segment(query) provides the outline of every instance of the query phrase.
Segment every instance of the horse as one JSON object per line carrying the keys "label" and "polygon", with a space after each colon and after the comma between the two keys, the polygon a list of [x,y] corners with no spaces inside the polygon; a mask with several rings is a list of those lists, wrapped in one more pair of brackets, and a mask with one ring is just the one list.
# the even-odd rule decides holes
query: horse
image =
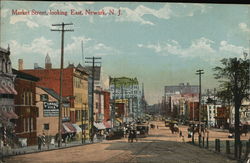
{"label": "horse", "polygon": [[172,133],[172,134],[177,133],[179,132],[179,128],[175,126],[171,125],[170,128],[170,129]]}

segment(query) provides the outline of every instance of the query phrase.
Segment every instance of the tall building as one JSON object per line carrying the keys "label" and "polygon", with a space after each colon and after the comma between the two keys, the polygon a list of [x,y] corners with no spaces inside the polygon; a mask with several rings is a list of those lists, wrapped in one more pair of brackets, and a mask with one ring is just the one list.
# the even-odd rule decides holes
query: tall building
{"label": "tall building", "polygon": [[45,69],[52,69],[52,65],[51,60],[49,55],[48,53],[45,59]]}
{"label": "tall building", "polygon": [[109,90],[110,88],[110,94],[111,100],[115,101],[117,103],[125,103],[125,113],[124,117],[126,121],[130,121],[134,119],[133,118],[139,117],[141,112],[140,102],[141,100],[141,92],[139,88],[139,83],[137,79],[137,78],[120,77],[118,78],[110,78],[110,85]]}

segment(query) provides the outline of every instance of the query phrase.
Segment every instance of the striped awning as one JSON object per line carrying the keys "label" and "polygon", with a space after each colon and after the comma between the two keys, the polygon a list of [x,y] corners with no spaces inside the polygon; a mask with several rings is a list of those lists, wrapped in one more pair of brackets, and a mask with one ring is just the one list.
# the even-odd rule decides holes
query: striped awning
{"label": "striped awning", "polygon": [[106,128],[103,123],[95,123],[94,121],[94,125],[98,130],[102,130],[106,129]]}
{"label": "striped awning", "polygon": [[123,123],[122,119],[118,118],[116,118],[116,122],[117,121],[121,123]]}
{"label": "striped awning", "polygon": [[76,129],[74,128],[73,124],[69,122],[66,122],[62,124],[62,134],[69,133],[76,133]]}

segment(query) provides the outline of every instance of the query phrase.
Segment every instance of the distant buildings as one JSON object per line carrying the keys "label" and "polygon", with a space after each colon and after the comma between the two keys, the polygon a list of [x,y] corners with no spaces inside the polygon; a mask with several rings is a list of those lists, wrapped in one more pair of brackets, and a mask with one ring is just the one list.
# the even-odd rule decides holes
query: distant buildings
{"label": "distant buildings", "polygon": [[169,97],[168,96],[179,94],[198,94],[199,92],[199,86],[197,85],[190,85],[188,82],[186,85],[183,83],[178,84],[180,85],[166,86],[165,87],[165,92],[164,90],[165,96]]}

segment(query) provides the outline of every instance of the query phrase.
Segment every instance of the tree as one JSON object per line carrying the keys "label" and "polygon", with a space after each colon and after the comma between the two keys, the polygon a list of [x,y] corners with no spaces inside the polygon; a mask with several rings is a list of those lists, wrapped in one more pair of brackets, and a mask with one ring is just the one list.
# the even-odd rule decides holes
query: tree
{"label": "tree", "polygon": [[234,104],[235,110],[235,157],[238,158],[239,156],[239,145],[240,141],[239,122],[240,122],[239,117],[239,112],[243,99],[249,98],[249,90],[250,70],[249,72],[250,64],[250,60],[245,58],[245,59],[230,58],[228,59],[225,58],[221,60],[223,67],[215,67],[213,70],[217,73],[213,74],[215,75],[215,79],[219,79],[220,85],[220,89],[218,93],[221,99],[225,101],[230,101]]}

